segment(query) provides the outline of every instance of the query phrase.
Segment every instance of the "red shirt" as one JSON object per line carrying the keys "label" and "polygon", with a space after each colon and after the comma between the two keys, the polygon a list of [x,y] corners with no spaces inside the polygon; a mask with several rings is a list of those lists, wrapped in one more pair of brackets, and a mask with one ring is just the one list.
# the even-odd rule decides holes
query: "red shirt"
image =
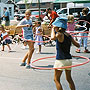
{"label": "red shirt", "polygon": [[57,13],[54,11],[52,11],[50,17],[51,17],[50,20],[53,19],[55,20],[58,16],[59,17]]}

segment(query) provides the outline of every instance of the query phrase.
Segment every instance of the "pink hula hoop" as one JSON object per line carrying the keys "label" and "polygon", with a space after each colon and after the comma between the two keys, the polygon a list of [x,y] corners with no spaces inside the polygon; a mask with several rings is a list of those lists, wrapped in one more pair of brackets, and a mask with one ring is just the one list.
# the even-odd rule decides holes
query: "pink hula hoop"
{"label": "pink hula hoop", "polygon": [[78,36],[74,35],[71,37],[90,37],[90,36]]}
{"label": "pink hula hoop", "polygon": [[[90,31],[85,31],[87,32],[78,32],[72,33],[73,32],[69,33],[72,35],[73,34],[84,33],[90,33]],[[82,21],[86,22],[86,23],[90,24],[88,21],[83,20],[79,20],[74,23],[76,23]],[[82,37],[80,36],[72,36],[75,37]],[[90,36],[86,36],[84,37],[88,37]]]}
{"label": "pink hula hoop", "polygon": [[82,56],[72,56],[75,57],[79,57],[87,60],[87,61],[80,64],[68,66],[63,67],[59,68],[47,68],[39,67],[32,65],[34,63],[41,60],[49,58],[55,58],[57,56],[50,56],[52,57],[48,57],[40,58],[35,60],[31,63],[31,67],[35,69],[46,70],[59,69],[64,69],[74,67],[80,66],[88,63],[90,60],[89,58]]}
{"label": "pink hula hoop", "polygon": [[80,32],[81,31],[73,33],[72,32],[69,34],[73,35],[72,34],[84,33],[90,33],[90,31]]}
{"label": "pink hula hoop", "polygon": [[90,23],[87,21],[83,20],[79,20],[74,23],[76,23],[80,21],[83,21],[88,23],[89,25]]}

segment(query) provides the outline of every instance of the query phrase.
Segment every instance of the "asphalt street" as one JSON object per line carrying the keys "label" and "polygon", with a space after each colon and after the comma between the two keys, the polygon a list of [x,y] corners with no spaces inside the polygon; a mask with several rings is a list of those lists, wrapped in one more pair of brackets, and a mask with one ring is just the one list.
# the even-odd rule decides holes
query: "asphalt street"
{"label": "asphalt street", "polygon": [[[23,43],[17,44],[15,44],[15,43],[11,45],[12,51],[13,52],[8,52],[8,48],[6,46],[4,52],[0,50],[0,90],[56,90],[56,88],[53,78],[54,80],[54,70],[46,70],[32,69],[26,69],[25,67],[21,67],[20,65],[21,61],[23,58],[25,54],[28,50],[28,49],[23,50],[22,48],[21,50],[22,44]],[[90,90],[90,62],[84,65],[72,68],[72,76],[75,83],[76,89],[77,90]],[[31,62],[39,58],[54,56],[56,55],[56,50],[54,46],[46,45],[47,46],[42,46],[42,52],[41,54],[37,54],[36,52],[38,49],[38,48],[35,44],[35,49]],[[45,59],[41,61],[34,63],[35,66],[39,66],[44,68],[52,68],[55,61],[55,58],[50,58],[52,59]],[[82,56],[90,58],[90,53],[83,53],[83,48],[82,46],[81,53],[75,53],[76,47],[72,45],[71,51],[72,55],[77,56]],[[65,73],[64,70],[61,78],[61,82],[63,87],[63,90],[70,90],[67,81],[65,79]],[[83,59],[80,59],[74,58],[73,59],[74,64],[80,64],[88,60]],[[14,25],[18,23],[18,21],[12,20],[11,23],[11,25]],[[88,48],[90,51],[90,38],[88,41]],[[1,45],[0,48],[1,50]]]}
{"label": "asphalt street", "polygon": [[[27,69],[24,67],[19,66],[19,65],[21,62],[21,61],[28,49],[23,50],[22,48],[21,50],[22,45],[21,43],[19,44],[13,44],[11,45],[12,49],[12,52],[8,52],[8,48],[6,46],[4,52],[0,51],[0,90],[56,90],[55,84],[53,80],[54,76],[54,70],[45,70],[31,69]],[[90,90],[90,63],[87,63],[87,64],[80,66],[72,68],[72,76],[75,83],[76,89],[77,90]],[[48,46],[42,46],[42,52],[41,54],[37,54],[36,52],[38,49],[38,48],[35,44],[35,50],[32,59],[32,61],[37,59],[39,58],[53,56],[57,54],[55,54],[56,50],[55,47],[47,45]],[[52,59],[45,60],[47,59],[40,61],[42,62],[38,62],[34,65],[38,66],[41,65],[42,67],[44,66],[48,67],[52,67],[54,63],[55,59],[53,57]],[[75,53],[76,47],[72,45],[72,47],[71,51],[72,55],[79,56],[84,56],[90,58],[90,53],[83,53],[83,46],[82,48],[82,52],[80,53]],[[63,90],[70,90],[67,81],[65,79],[65,72],[63,72],[61,79],[62,87],[63,85]],[[77,59],[75,63],[76,64],[78,64],[87,61],[83,59]],[[88,47],[90,51],[90,44],[88,44]]]}

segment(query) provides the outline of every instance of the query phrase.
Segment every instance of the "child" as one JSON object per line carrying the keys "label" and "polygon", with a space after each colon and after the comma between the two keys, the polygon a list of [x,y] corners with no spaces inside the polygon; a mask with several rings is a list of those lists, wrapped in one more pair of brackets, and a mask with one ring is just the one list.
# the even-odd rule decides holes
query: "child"
{"label": "child", "polygon": [[35,30],[36,28],[35,35],[35,41],[42,41],[40,42],[36,42],[36,43],[39,47],[39,51],[36,53],[40,54],[41,52],[41,45],[43,45],[43,44],[42,40],[43,42],[42,33],[41,22],[40,21],[36,21],[35,25],[36,23],[36,27]]}
{"label": "child", "polygon": [[67,26],[67,30],[69,33],[74,32],[75,28],[74,16],[72,15],[68,15],[68,19]]}
{"label": "child", "polygon": [[4,51],[5,45],[7,45],[9,49],[9,53],[11,50],[11,48],[9,44],[13,43],[12,42],[9,37],[7,32],[5,30],[3,25],[0,25],[1,36],[2,40],[2,51]]}
{"label": "child", "polygon": [[[51,38],[52,40],[56,40],[56,51],[57,49],[56,60],[54,66],[54,68],[59,68],[65,66],[71,66],[72,64],[72,60],[71,62],[72,57],[70,53],[71,42],[77,47],[79,47],[79,44],[70,36],[72,35],[70,35],[65,31],[67,28],[67,19],[62,18],[58,17],[60,18],[56,18],[56,19],[52,24],[53,26],[51,34]],[[62,86],[60,82],[61,75],[63,71],[63,69],[55,69],[54,80],[55,81],[57,90],[63,90]],[[75,86],[71,76],[71,68],[66,68],[65,71],[66,74],[66,78],[69,84],[71,90],[75,90]]]}
{"label": "child", "polygon": [[[26,43],[29,47],[29,51],[28,51],[23,59],[21,64],[19,65],[21,66],[25,66],[26,64],[26,69],[29,69],[30,67],[30,63],[32,55],[34,51],[34,43],[30,41],[27,41],[28,40],[33,40],[33,36],[32,25],[32,21],[30,20],[31,12],[30,10],[26,10],[25,14],[25,18],[22,20],[20,22],[17,26],[16,28],[22,28],[23,32],[23,36],[26,41],[24,42],[26,42]],[[27,58],[27,64],[25,63],[26,61]]]}

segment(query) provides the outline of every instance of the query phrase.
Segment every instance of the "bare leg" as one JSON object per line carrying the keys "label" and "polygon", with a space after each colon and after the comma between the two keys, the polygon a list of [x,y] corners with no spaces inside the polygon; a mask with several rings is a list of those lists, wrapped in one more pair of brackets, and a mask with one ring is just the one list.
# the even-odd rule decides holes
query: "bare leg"
{"label": "bare leg", "polygon": [[25,62],[28,57],[28,53],[27,51],[26,55],[25,55],[23,60],[21,61],[24,62]]}
{"label": "bare leg", "polygon": [[4,47],[6,46],[2,45],[2,51],[4,51]]}
{"label": "bare leg", "polygon": [[10,51],[11,49],[11,48],[9,44],[7,44],[7,45],[9,49]]}
{"label": "bare leg", "polygon": [[31,58],[34,51],[34,43],[32,42],[27,42],[27,43],[29,47],[28,57],[27,64],[28,66],[30,64]]}
{"label": "bare leg", "polygon": [[71,70],[65,70],[66,76],[66,78],[69,84],[70,89],[72,90],[76,90],[75,87],[74,83],[71,76]]}
{"label": "bare leg", "polygon": [[55,80],[57,90],[63,90],[62,86],[60,82],[60,79],[62,72],[61,70],[55,70],[54,78],[54,82]]}
{"label": "bare leg", "polygon": [[41,52],[41,45],[39,45],[39,52]]}

